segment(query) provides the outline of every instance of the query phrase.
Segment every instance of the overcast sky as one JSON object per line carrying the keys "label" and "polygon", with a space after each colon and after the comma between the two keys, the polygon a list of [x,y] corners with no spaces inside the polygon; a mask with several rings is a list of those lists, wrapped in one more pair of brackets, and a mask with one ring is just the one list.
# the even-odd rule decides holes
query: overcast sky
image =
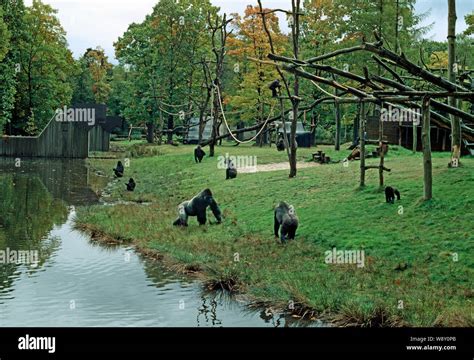
{"label": "overcast sky", "polygon": [[[130,23],[143,21],[146,15],[150,13],[158,0],[43,0],[59,11],[58,15],[62,24],[66,31],[70,48],[76,58],[83,54],[87,48],[99,45],[104,48],[111,61],[115,63],[113,44],[127,29]],[[447,0],[417,0],[416,9],[418,13],[430,12],[423,25],[434,24],[427,37],[437,40],[445,40],[447,33]],[[248,4],[257,4],[256,0],[210,0],[215,5],[221,7],[221,11],[229,13],[242,12]],[[474,10],[474,0],[457,0],[457,13],[458,17],[457,32],[463,31],[466,27],[464,16]],[[270,8],[290,8],[291,0],[262,0],[263,6]],[[31,5],[32,0],[25,0],[26,5]]]}

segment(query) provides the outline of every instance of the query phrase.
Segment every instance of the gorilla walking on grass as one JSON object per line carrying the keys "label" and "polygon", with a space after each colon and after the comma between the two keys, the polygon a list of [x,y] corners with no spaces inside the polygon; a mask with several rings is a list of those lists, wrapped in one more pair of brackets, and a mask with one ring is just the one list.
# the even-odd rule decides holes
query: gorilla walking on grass
{"label": "gorilla walking on grass", "polygon": [[197,195],[190,200],[182,202],[178,207],[178,211],[179,215],[173,224],[175,226],[188,226],[188,216],[197,216],[197,219],[200,225],[204,225],[206,222],[206,211],[207,207],[210,207],[212,212],[216,219],[219,225],[222,221],[220,208],[214,199],[212,193],[209,189],[205,189]]}
{"label": "gorilla walking on grass", "polygon": [[293,206],[289,205],[285,202],[280,202],[278,206],[274,209],[274,231],[275,237],[279,237],[279,231],[281,226],[281,234],[280,238],[282,243],[286,243],[287,239],[291,240],[295,238],[295,234],[298,227],[299,222],[297,217]]}
{"label": "gorilla walking on grass", "polygon": [[206,154],[199,145],[195,148],[194,153],[195,162],[197,163],[199,162],[200,164],[202,160]]}
{"label": "gorilla walking on grass", "polygon": [[401,196],[400,197],[400,192],[396,189],[392,187],[388,186],[385,188],[385,192],[386,202],[389,203],[393,204],[395,200],[395,194],[396,196],[398,201],[400,200]]}

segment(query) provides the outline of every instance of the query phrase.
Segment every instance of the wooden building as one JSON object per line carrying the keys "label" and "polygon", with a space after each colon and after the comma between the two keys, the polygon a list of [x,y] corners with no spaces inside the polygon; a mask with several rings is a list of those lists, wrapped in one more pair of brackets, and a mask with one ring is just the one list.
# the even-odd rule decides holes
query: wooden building
{"label": "wooden building", "polygon": [[[367,138],[371,140],[379,140],[379,134],[382,133],[382,140],[386,141],[391,144],[400,145],[409,149],[413,149],[413,121],[407,121],[402,118],[403,122],[393,121],[381,121],[381,115],[376,115],[367,117],[367,124],[366,128],[367,134]],[[451,151],[450,137],[451,131],[449,126],[440,123],[432,118],[431,127],[431,146],[433,151]],[[422,150],[422,136],[421,117],[420,122],[416,127],[417,131],[417,152]],[[469,142],[474,141],[473,137],[463,133],[463,138]],[[463,147],[463,153],[467,154],[468,150]],[[473,123],[469,127],[474,128]]]}
{"label": "wooden building", "polygon": [[112,118],[109,122],[106,113],[106,105],[101,105],[79,104],[69,108],[74,110],[87,111],[94,115],[94,120],[89,122],[79,121],[59,121],[55,114],[40,134],[36,136],[3,136],[0,140],[0,156],[15,157],[36,157],[59,158],[76,158],[83,159],[88,157],[90,151],[108,151],[110,144],[110,134],[115,124],[116,119]]}

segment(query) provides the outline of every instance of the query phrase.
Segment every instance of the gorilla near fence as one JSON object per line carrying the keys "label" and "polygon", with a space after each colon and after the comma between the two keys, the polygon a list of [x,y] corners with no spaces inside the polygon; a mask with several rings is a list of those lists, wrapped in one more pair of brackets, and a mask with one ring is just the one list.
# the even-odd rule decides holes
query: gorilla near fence
{"label": "gorilla near fence", "polygon": [[385,192],[386,202],[389,203],[393,204],[395,200],[395,194],[396,196],[398,201],[400,200],[401,196],[400,197],[400,192],[396,189],[392,187],[388,186],[385,188]]}
{"label": "gorilla near fence", "polygon": [[205,189],[197,195],[190,200],[182,202],[178,207],[178,217],[173,224],[175,226],[188,226],[188,216],[197,216],[197,219],[200,225],[204,225],[206,222],[206,211],[207,207],[210,207],[212,212],[216,219],[219,225],[222,221],[220,208],[214,199],[212,193],[210,189]]}
{"label": "gorilla near fence", "polygon": [[280,202],[278,206],[274,209],[274,231],[275,237],[279,237],[279,231],[281,226],[281,232],[280,238],[282,243],[286,243],[287,239],[291,240],[295,238],[295,234],[298,227],[299,221],[294,208],[292,205],[289,205],[285,202]]}
{"label": "gorilla near fence", "polygon": [[200,164],[202,160],[206,154],[199,145],[195,148],[194,153],[195,162],[197,163],[199,162]]}

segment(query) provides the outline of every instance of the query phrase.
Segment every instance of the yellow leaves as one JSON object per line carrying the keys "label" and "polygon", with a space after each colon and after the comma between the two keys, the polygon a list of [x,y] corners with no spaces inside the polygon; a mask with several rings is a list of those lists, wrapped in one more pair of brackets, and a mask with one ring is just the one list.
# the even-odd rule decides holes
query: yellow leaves
{"label": "yellow leaves", "polygon": [[430,59],[430,67],[438,69],[446,69],[448,66],[448,53],[445,51],[436,51],[431,54]]}

